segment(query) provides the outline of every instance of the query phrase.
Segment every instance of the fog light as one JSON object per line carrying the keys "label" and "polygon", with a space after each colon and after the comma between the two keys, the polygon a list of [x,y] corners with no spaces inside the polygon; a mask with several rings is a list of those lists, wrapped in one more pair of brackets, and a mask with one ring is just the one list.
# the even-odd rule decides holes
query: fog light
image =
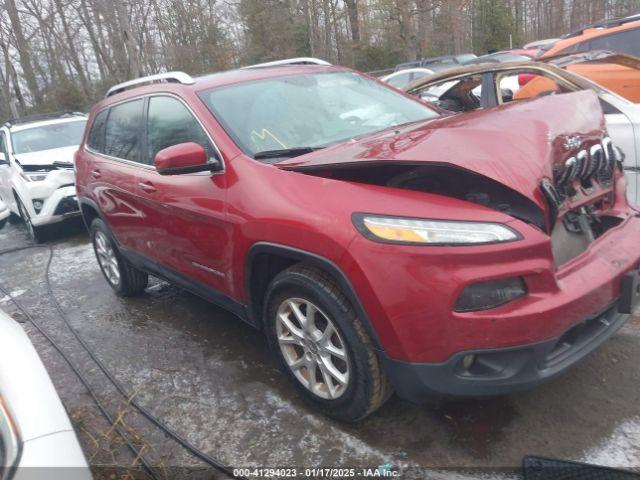
{"label": "fog light", "polygon": [[522,278],[518,277],[510,277],[510,278],[480,282],[467,286],[463,291],[457,300],[454,309],[457,312],[464,312],[491,309],[503,305],[523,296],[527,293],[525,284]]}
{"label": "fog light", "polygon": [[33,200],[33,206],[37,214],[38,213],[41,211],[41,210],[43,206],[43,201],[41,200]]}
{"label": "fog light", "polygon": [[465,369],[469,370],[475,361],[475,355],[471,354],[469,355],[465,355],[462,360],[462,364]]}

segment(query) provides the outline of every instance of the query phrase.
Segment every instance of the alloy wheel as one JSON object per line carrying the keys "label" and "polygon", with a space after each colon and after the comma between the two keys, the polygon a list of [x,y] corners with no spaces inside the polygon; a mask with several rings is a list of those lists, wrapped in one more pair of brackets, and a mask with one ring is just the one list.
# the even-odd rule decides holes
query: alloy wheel
{"label": "alloy wheel", "polygon": [[113,286],[117,286],[120,281],[120,270],[117,257],[110,241],[104,233],[100,231],[97,231],[94,236],[94,245],[97,258],[100,265],[107,279]]}
{"label": "alloy wheel", "polygon": [[346,345],[333,321],[316,306],[308,300],[297,298],[289,298],[282,302],[277,312],[276,325],[277,339],[283,356],[288,367],[300,383],[314,394],[324,399],[335,400],[345,393],[350,381],[350,365]]}

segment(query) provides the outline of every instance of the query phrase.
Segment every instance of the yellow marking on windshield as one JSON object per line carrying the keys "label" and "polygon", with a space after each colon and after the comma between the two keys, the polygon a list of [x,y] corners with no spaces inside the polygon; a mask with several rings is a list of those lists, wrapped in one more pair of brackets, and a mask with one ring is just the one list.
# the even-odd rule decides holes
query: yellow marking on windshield
{"label": "yellow marking on windshield", "polygon": [[254,136],[258,138],[260,140],[265,140],[267,136],[268,136],[279,144],[284,148],[289,148],[281,141],[271,132],[267,129],[262,129],[260,133],[254,130],[249,134],[254,142],[255,140]]}

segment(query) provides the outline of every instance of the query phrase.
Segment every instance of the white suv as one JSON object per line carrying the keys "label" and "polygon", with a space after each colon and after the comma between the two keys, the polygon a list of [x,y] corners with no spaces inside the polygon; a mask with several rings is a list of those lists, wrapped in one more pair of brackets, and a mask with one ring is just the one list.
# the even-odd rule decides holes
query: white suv
{"label": "white suv", "polygon": [[22,218],[32,239],[36,242],[42,240],[42,229],[44,225],[55,223],[79,213],[76,197],[73,164],[74,155],[82,138],[87,117],[82,113],[68,112],[54,114],[26,117],[5,123],[0,129],[0,198],[7,206],[11,212],[11,219],[16,220]]}

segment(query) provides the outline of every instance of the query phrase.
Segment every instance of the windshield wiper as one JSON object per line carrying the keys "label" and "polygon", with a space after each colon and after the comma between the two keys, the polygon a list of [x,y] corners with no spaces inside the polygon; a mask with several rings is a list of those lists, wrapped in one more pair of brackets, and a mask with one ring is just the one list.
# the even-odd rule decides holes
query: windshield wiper
{"label": "windshield wiper", "polygon": [[295,148],[282,149],[274,150],[264,151],[254,154],[254,159],[258,160],[262,159],[285,158],[290,158],[309,153],[323,148],[325,147],[297,147]]}

